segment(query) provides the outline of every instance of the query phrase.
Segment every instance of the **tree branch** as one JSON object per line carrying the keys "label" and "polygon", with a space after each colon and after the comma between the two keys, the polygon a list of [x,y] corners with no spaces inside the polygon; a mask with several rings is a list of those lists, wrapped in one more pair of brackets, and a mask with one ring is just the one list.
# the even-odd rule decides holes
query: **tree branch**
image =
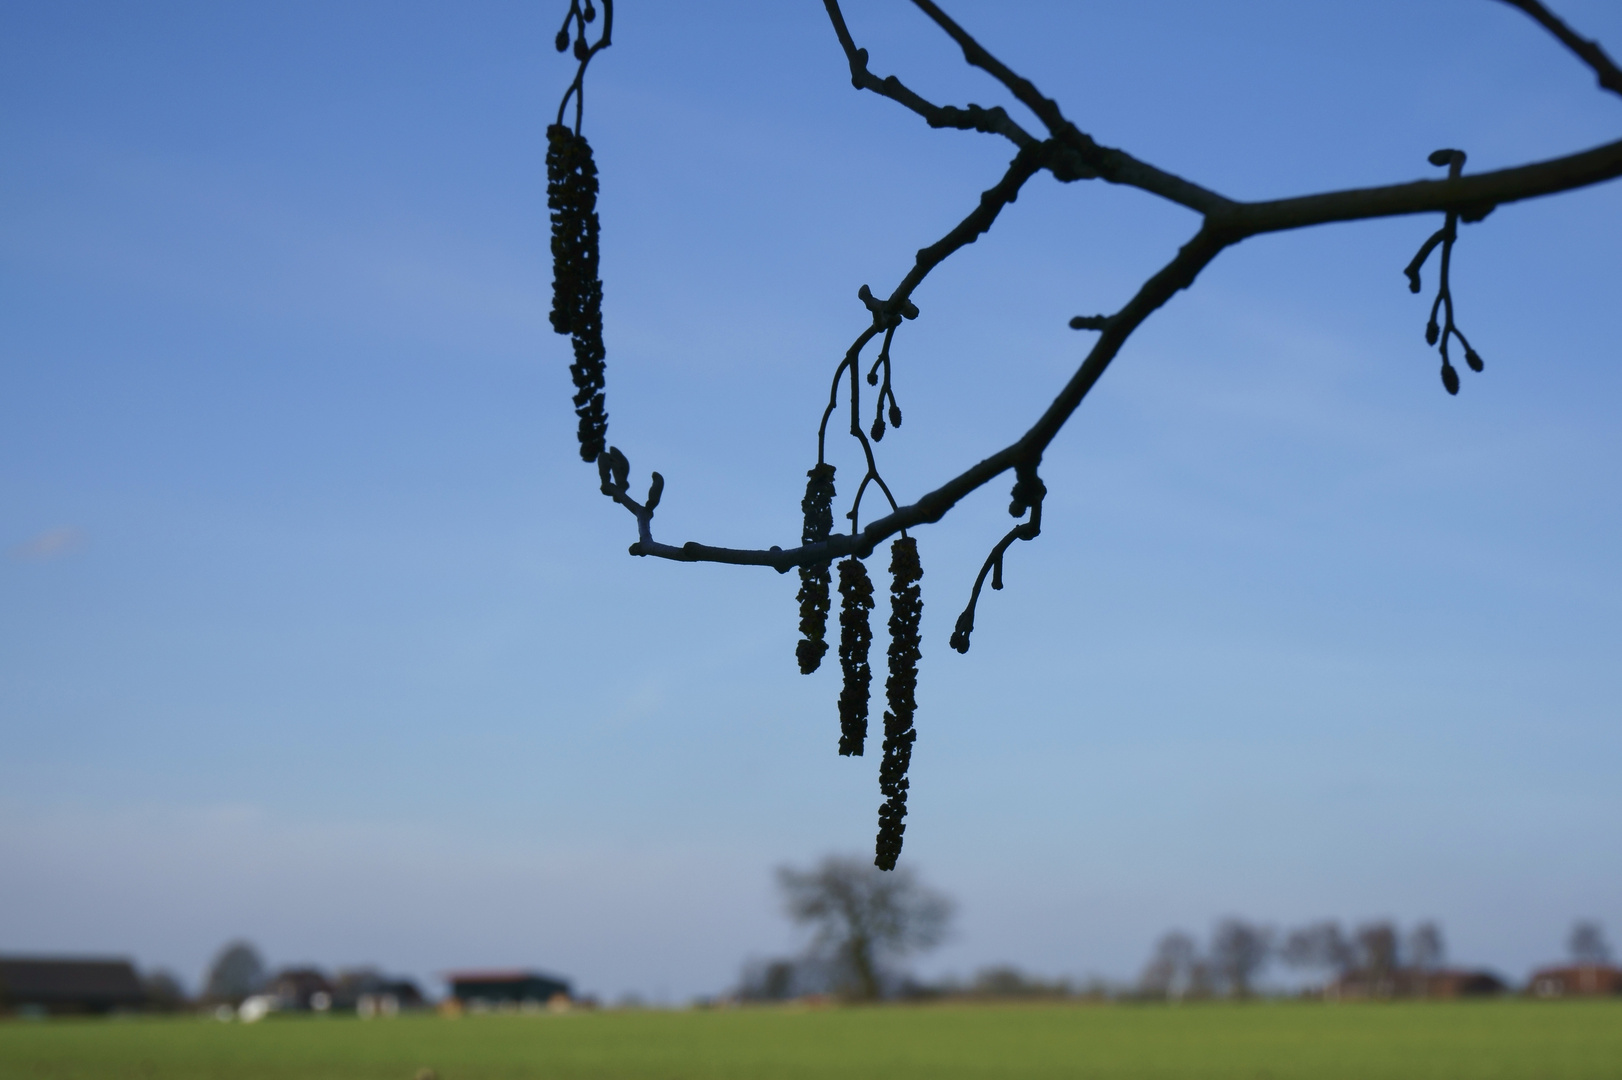
{"label": "tree branch", "polygon": [[[1074,318],[1072,326],[1101,332],[1083,362],[1036,422],[1019,438],[916,500],[852,533],[832,535],[826,542],[787,548],[752,549],[719,547],[692,542],[676,546],[651,539],[652,505],[644,508],[605,483],[603,488],[637,517],[640,537],[630,553],[678,561],[770,566],[779,571],[847,556],[868,557],[878,543],[909,528],[938,521],[963,498],[1011,468],[1035,464],[1138,326],[1197,276],[1225,248],[1253,236],[1330,223],[1433,212],[1457,213],[1463,221],[1479,221],[1498,205],[1589,186],[1622,176],[1622,140],[1559,158],[1485,173],[1247,203],[1233,201],[1141,162],[1122,151],[1101,147],[1066,120],[1057,105],[996,59],[929,0],[914,0],[963,49],[966,60],[997,78],[1047,125],[1052,137],[1044,143],[1020,143],[1021,149],[1000,182],[982,194],[980,205],[935,245],[920,250],[912,270],[887,301],[863,296],[875,318],[834,376],[836,392],[840,374],[881,325],[892,326],[911,305],[910,294],[936,264],[986,231],[1031,175],[1072,151],[1107,181],[1135,186],[1201,212],[1206,218],[1198,233],[1115,314]],[[824,1],[852,66],[853,83],[896,100],[928,118],[935,107],[891,79],[879,80],[866,71],[866,52],[855,47],[835,0]],[[1532,14],[1595,68],[1608,90],[1616,67],[1597,46],[1578,38],[1534,0],[1502,0]]]}
{"label": "tree branch", "polygon": [[1607,55],[1596,41],[1581,38],[1562,21],[1537,0],[1502,0],[1506,3],[1522,11],[1538,22],[1595,71],[1599,87],[1622,96],[1622,69]]}
{"label": "tree branch", "polygon": [[852,84],[858,89],[869,90],[895,101],[923,117],[931,127],[973,130],[1004,136],[1022,149],[1034,147],[1039,141],[1017,123],[1000,107],[988,109],[972,104],[964,108],[935,105],[909,89],[896,76],[876,77],[867,67],[869,55],[867,50],[856,47],[836,0],[824,0],[825,6],[850,66]]}
{"label": "tree branch", "polygon": [[1141,161],[1121,150],[1103,147],[1065,118],[1057,103],[1041,94],[1033,84],[1000,62],[930,0],[914,0],[915,4],[950,36],[963,50],[966,62],[987,72],[999,81],[1042,121],[1054,139],[1074,154],[1088,171],[1110,182],[1139,188],[1204,214],[1220,211],[1231,204],[1227,198]]}
{"label": "tree branch", "polygon": [[1237,238],[1337,222],[1435,212],[1458,211],[1466,222],[1478,221],[1498,205],[1593,185],[1622,175],[1622,139],[1575,154],[1526,165],[1456,178],[1341,191],[1277,200],[1233,204],[1230,209],[1210,217],[1211,226]]}
{"label": "tree branch", "polygon": [[1202,229],[1167,266],[1147,281],[1129,303],[1113,316],[1083,363],[1038,421],[1020,438],[909,505],[903,506],[855,533],[831,536],[827,542],[791,548],[749,549],[720,548],[690,542],[679,547],[644,539],[630,547],[631,554],[691,562],[698,561],[770,566],[784,573],[796,566],[853,555],[865,559],[877,544],[907,528],[938,521],[960,500],[1005,471],[1027,461],[1035,462],[1109,365],[1133,330],[1180,289],[1186,288],[1227,243],[1210,230]]}

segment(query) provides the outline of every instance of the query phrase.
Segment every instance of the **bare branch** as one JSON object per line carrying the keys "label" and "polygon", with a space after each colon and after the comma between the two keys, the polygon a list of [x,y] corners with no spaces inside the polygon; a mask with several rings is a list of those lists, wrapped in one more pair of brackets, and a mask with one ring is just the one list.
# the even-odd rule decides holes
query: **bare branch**
{"label": "bare branch", "polygon": [[1064,129],[1071,126],[1055,102],[1041,94],[1030,81],[1018,75],[999,61],[930,0],[914,0],[916,6],[938,25],[961,47],[966,62],[985,71],[1004,85],[1010,92],[1048,127],[1050,134],[1056,136]]}
{"label": "bare branch", "polygon": [[992,590],[1001,590],[1003,586],[1002,574],[1005,553],[1015,540],[1031,541],[1040,534],[1041,506],[1039,501],[1030,508],[1030,519],[1014,527],[993,547],[975,580],[968,603],[956,622],[950,641],[951,648],[962,654],[969,651],[977,606],[987,574],[992,573]]}
{"label": "bare branch", "polygon": [[[630,553],[679,561],[770,566],[782,573],[796,566],[854,555],[865,559],[878,543],[909,528],[938,521],[962,499],[1010,468],[1037,461],[1136,328],[1227,247],[1252,236],[1328,223],[1433,212],[1456,213],[1465,222],[1478,221],[1498,205],[1589,186],[1622,176],[1622,140],[1548,161],[1473,175],[1248,203],[1236,202],[1098,144],[1075,128],[1033,85],[1000,63],[929,0],[914,1],[963,48],[967,61],[993,75],[1050,127],[1052,140],[1022,147],[1001,181],[982,195],[981,204],[942,240],[920,251],[913,269],[887,301],[867,298],[875,320],[844,359],[854,369],[857,354],[881,325],[897,320],[911,293],[935,265],[988,229],[1003,206],[1013,201],[1025,180],[1069,150],[1079,155],[1105,180],[1135,186],[1204,213],[1206,222],[1196,235],[1115,314],[1073,318],[1072,326],[1101,332],[1085,360],[1045,411],[1024,435],[916,500],[852,533],[835,535],[823,543],[761,549],[718,547],[692,542],[677,546],[651,539],[650,516],[620,491],[609,492],[638,518],[640,538]],[[867,74],[864,51],[856,49],[834,0],[825,0],[837,34],[853,63],[853,82],[928,114],[887,90],[900,85]],[[1539,18],[1540,5],[1506,0]],[[836,394],[843,363],[833,382]]]}
{"label": "bare branch", "polygon": [[570,8],[556,39],[556,48],[561,52],[570,46],[570,25],[575,27],[573,56],[580,62],[576,74],[560,102],[556,122],[561,125],[571,97],[575,103],[574,134],[579,135],[583,116],[584,77],[591,60],[601,51],[612,45],[613,0],[603,0],[603,21],[598,42],[588,45],[586,27],[595,17],[595,11],[589,1],[583,9],[578,0],[571,0]]}
{"label": "bare branch", "polygon": [[837,0],[824,0],[826,9],[850,66],[853,87],[874,92],[895,101],[924,118],[931,127],[973,130],[1004,136],[1022,149],[1035,146],[1038,140],[1007,115],[1001,107],[986,109],[972,103],[965,108],[935,105],[909,89],[895,76],[877,77],[868,70],[868,51],[856,46],[845,22]]}
{"label": "bare branch", "polygon": [[947,234],[935,243],[917,252],[914,266],[894,292],[886,305],[891,312],[897,311],[934,267],[961,248],[974,242],[992,226],[1003,207],[1014,202],[1025,182],[1043,166],[1045,154],[1052,148],[1052,143],[1042,143],[1019,151],[998,183],[982,193],[978,206]]}
{"label": "bare branch", "polygon": [[1506,3],[1524,12],[1543,26],[1596,72],[1598,86],[1622,96],[1622,70],[1604,51],[1596,41],[1581,38],[1537,0],[1502,0]]}
{"label": "bare branch", "polygon": [[1211,216],[1210,225],[1235,240],[1263,233],[1289,230],[1327,223],[1457,210],[1465,222],[1479,221],[1499,205],[1589,186],[1622,176],[1622,139],[1579,153],[1532,164],[1455,178],[1340,191],[1278,200],[1233,204],[1228,210]]}
{"label": "bare branch", "polygon": [[1227,245],[1212,230],[1202,229],[1167,266],[1147,281],[1129,303],[1112,317],[1087,357],[1051,405],[1025,435],[914,502],[870,523],[858,533],[832,536],[825,544],[805,545],[796,548],[744,549],[714,547],[691,542],[678,547],[644,539],[630,547],[631,554],[690,562],[710,562],[770,566],[784,573],[791,567],[853,555],[865,559],[879,542],[908,528],[940,520],[960,500],[1004,472],[1024,462],[1035,462],[1052,440],[1139,324],[1185,286]]}
{"label": "bare branch", "polygon": [[[1480,373],[1484,364],[1456,324],[1450,274],[1458,223],[1480,221],[1501,204],[1584,187],[1622,176],[1622,140],[1551,160],[1464,177],[1465,152],[1446,148],[1430,154],[1431,165],[1448,168],[1448,179],[1330,192],[1285,199],[1240,203],[1093,141],[1030,82],[1000,62],[930,0],[913,2],[960,46],[967,63],[990,74],[1042,121],[1049,137],[1040,140],[1011,119],[1003,108],[936,106],[892,76],[880,78],[868,70],[869,54],[856,46],[836,0],[823,0],[857,87],[890,98],[935,126],[1003,135],[1019,148],[1000,180],[981,194],[978,205],[940,240],[916,252],[914,265],[886,299],[863,285],[857,294],[871,317],[837,365],[817,436],[818,464],[808,473],[801,546],[752,550],[654,541],[651,523],[665,484],[656,471],[644,503],[629,496],[630,463],[617,447],[594,444],[601,491],[633,515],[639,534],[629,553],[678,561],[770,566],[782,573],[801,566],[799,663],[802,673],[816,670],[826,649],[829,567],[836,558],[855,556],[841,564],[841,754],[862,753],[869,693],[872,589],[861,561],[894,534],[887,704],[876,866],[892,870],[902,845],[913,728],[921,604],[916,542],[907,529],[939,520],[963,498],[1011,468],[1017,475],[1008,512],[1021,521],[998,541],[986,558],[950,640],[954,650],[967,653],[984,582],[1001,590],[1004,559],[1013,542],[1039,536],[1046,489],[1037,471],[1045,452],[1135,330],[1228,247],[1258,235],[1335,222],[1440,212],[1444,220],[1404,270],[1415,293],[1427,258],[1440,247],[1438,287],[1425,337],[1441,353],[1442,381],[1450,395],[1459,392],[1459,376],[1449,360],[1449,341],[1458,340],[1469,368]],[[1068,325],[1100,335],[1080,365],[1039,418],[1021,437],[907,506],[899,505],[879,471],[872,445],[883,437],[886,400],[892,425],[902,423],[892,386],[891,345],[899,326],[920,314],[910,296],[937,265],[989,230],[1031,177],[1044,168],[1062,182],[1090,177],[1135,187],[1196,211],[1203,219],[1197,233],[1115,313],[1073,317]],[[824,460],[827,426],[841,399],[841,379],[848,379],[849,433],[861,446],[866,466],[848,514],[850,533],[831,533],[834,467]],[[586,147],[579,132],[584,71],[593,55],[610,44],[613,0],[605,0],[600,41],[588,45],[585,27],[596,18],[592,0],[571,0],[558,50],[573,44],[579,67],[548,138],[569,137],[560,122],[572,97],[577,112],[573,140]],[[1596,71],[1601,87],[1622,95],[1622,72],[1596,43],[1580,38],[1536,0],[1503,0],[1534,18]],[[559,208],[548,192],[554,212],[554,279],[595,278],[596,218],[582,241],[592,272],[586,275],[558,253]],[[878,390],[871,436],[861,427],[861,350],[882,333],[882,344],[866,378]],[[859,512],[870,484],[889,502],[890,513],[861,527]],[[602,348],[598,332],[594,353],[600,390]],[[1234,982],[1242,993],[1247,975],[1235,968]]]}
{"label": "bare branch", "polygon": [[[1057,103],[1041,94],[1034,85],[998,60],[930,0],[914,0],[915,4],[961,46],[967,63],[990,73],[1043,122],[1052,137],[1077,157],[1088,171],[1110,182],[1136,187],[1204,214],[1220,211],[1232,204],[1227,198],[1139,160],[1120,150],[1101,146],[1065,118]],[[1054,155],[1055,163],[1068,168],[1067,156]],[[1055,168],[1055,175],[1067,179]]]}

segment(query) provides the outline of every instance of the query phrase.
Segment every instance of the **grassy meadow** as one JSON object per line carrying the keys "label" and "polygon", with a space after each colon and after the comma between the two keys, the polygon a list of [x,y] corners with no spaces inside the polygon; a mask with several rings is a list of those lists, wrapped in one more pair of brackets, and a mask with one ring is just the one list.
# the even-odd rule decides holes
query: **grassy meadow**
{"label": "grassy meadow", "polygon": [[1383,1078],[1571,1078],[1622,1078],[1622,1002],[1497,1002],[1322,1005],[1314,1003],[1203,1004],[1177,1007],[1120,1005],[958,1005],[801,1010],[790,1007],[687,1012],[627,1011],[532,1016],[420,1017],[365,1022],[349,1018],[273,1018],[253,1026],[191,1018],[0,1022],[0,1076],[6,1080],[132,1078],[159,1080],[410,1080],[429,1068],[442,1080],[756,1078],[836,1078],[1073,1077],[1376,1080]]}

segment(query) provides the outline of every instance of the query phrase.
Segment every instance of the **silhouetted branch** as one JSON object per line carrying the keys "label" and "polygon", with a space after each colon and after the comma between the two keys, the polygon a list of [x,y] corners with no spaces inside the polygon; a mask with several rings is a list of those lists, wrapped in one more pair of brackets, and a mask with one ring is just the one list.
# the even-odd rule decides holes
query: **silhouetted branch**
{"label": "silhouetted branch", "polygon": [[1175,259],[1142,286],[1132,300],[1113,316],[1075,375],[1025,435],[915,501],[871,523],[854,537],[830,537],[828,554],[803,548],[735,549],[690,542],[680,546],[649,542],[633,545],[631,553],[675,560],[770,566],[783,571],[809,561],[853,554],[864,558],[879,543],[905,528],[940,520],[959,500],[1013,466],[1027,451],[1045,449],[1139,323],[1191,280],[1226,247],[1254,235],[1342,221],[1459,210],[1462,221],[1474,220],[1471,210],[1485,216],[1483,208],[1588,186],[1622,175],[1622,140],[1584,152],[1539,163],[1446,180],[1422,181],[1265,202],[1232,204],[1233,209],[1208,220]]}
{"label": "silhouetted branch", "polygon": [[1002,572],[1005,553],[1015,540],[1033,540],[1040,534],[1041,514],[1041,502],[1030,506],[1030,519],[1011,529],[992,549],[975,580],[967,606],[957,619],[949,642],[952,648],[961,654],[969,651],[976,609],[987,574],[992,574],[992,590],[1003,589]]}
{"label": "silhouetted branch", "polygon": [[[1443,226],[1427,239],[1404,272],[1409,279],[1411,292],[1418,293],[1422,287],[1420,272],[1425,261],[1439,243],[1442,248],[1437,295],[1432,307],[1425,333],[1427,344],[1438,345],[1442,361],[1441,380],[1449,394],[1457,394],[1460,386],[1457,371],[1451,365],[1448,351],[1450,340],[1456,337],[1465,348],[1467,365],[1479,374],[1484,368],[1483,361],[1456,326],[1450,279],[1452,250],[1457,238],[1458,211],[1448,211]],[[1467,156],[1462,150],[1440,149],[1429,155],[1430,164],[1449,167],[1449,178],[1457,178],[1461,173]],[[1436,317],[1441,311],[1445,321],[1440,325]]]}
{"label": "silhouetted branch", "polygon": [[[1443,383],[1451,394],[1459,389],[1447,348],[1456,337],[1472,370],[1482,371],[1482,361],[1455,324],[1450,269],[1459,222],[1479,222],[1501,205],[1603,183],[1622,175],[1622,140],[1548,160],[1465,176],[1463,151],[1437,150],[1431,164],[1448,167],[1448,177],[1250,202],[1232,199],[1097,142],[1068,119],[1057,103],[986,50],[931,0],[913,0],[917,7],[960,47],[968,64],[987,73],[1040,120],[1048,135],[1040,140],[999,106],[940,106],[926,100],[895,77],[872,74],[867,50],[856,46],[837,0],[823,0],[856,87],[893,100],[936,127],[979,131],[1010,139],[1019,149],[998,182],[981,193],[978,204],[938,241],[917,251],[913,265],[887,298],[863,285],[857,293],[870,318],[836,366],[817,434],[817,463],[809,474],[801,545],[757,549],[657,542],[650,526],[665,483],[657,472],[643,504],[628,496],[630,463],[615,446],[603,450],[600,320],[595,320],[596,217],[584,179],[554,200],[555,251],[560,250],[554,327],[577,337],[576,407],[582,409],[582,455],[598,462],[601,491],[634,515],[639,534],[629,553],[675,561],[802,568],[800,669],[815,671],[825,651],[831,563],[842,558],[841,658],[846,678],[841,700],[843,753],[859,753],[865,731],[871,589],[860,561],[894,535],[890,664],[877,864],[891,868],[901,847],[906,809],[921,605],[917,551],[907,529],[939,521],[962,499],[1011,468],[1017,472],[1010,514],[1029,517],[997,541],[980,570],[950,644],[966,653],[984,582],[1001,589],[1004,557],[1013,542],[1039,536],[1045,487],[1036,472],[1044,453],[1136,329],[1228,247],[1260,235],[1332,223],[1427,213],[1445,216],[1404,271],[1417,294],[1425,261],[1440,247],[1439,284],[1425,338],[1441,352]],[[1095,178],[1134,187],[1199,213],[1200,225],[1187,242],[1114,313],[1071,317],[1069,326],[1099,335],[1067,382],[1023,435],[911,503],[900,505],[881,476],[873,446],[901,417],[893,385],[892,346],[898,328],[920,314],[911,296],[936,266],[989,230],[1031,177],[1045,169],[1061,182]],[[604,0],[601,36],[588,45],[585,30],[596,14],[590,0],[572,0],[557,47],[569,47],[571,26],[578,70],[560,105],[554,141],[565,150],[561,121],[572,98],[582,179],[591,159],[580,130],[584,73],[591,59],[611,42],[612,0]],[[847,513],[851,531],[832,533],[833,466],[826,462],[826,429],[843,396],[848,399],[849,433],[860,445],[866,465]],[[1537,0],[1503,0],[1535,19],[1595,71],[1601,87],[1622,96],[1622,71],[1596,43],[1579,37]],[[871,429],[862,427],[860,366],[866,345],[883,334],[866,378],[877,390]],[[870,484],[884,493],[890,512],[861,526],[860,507]]]}
{"label": "silhouetted branch", "polygon": [[579,63],[575,76],[560,102],[556,123],[561,125],[569,101],[573,98],[576,108],[574,133],[579,136],[583,117],[584,76],[590,61],[601,51],[611,45],[613,18],[613,0],[603,0],[603,21],[599,38],[595,44],[587,45],[587,25],[595,20],[596,12],[592,0],[571,0],[569,10],[555,40],[557,51],[562,52],[570,47],[570,27],[574,27],[573,54]]}
{"label": "silhouetted branch", "polygon": [[990,73],[1041,120],[1062,150],[1052,156],[1055,177],[1066,180],[1098,176],[1109,182],[1137,187],[1205,214],[1221,209],[1230,202],[1224,197],[1143,162],[1120,150],[1100,146],[1064,117],[1056,102],[1042,95],[1033,84],[1002,64],[930,0],[914,0],[915,4],[961,46],[967,63]]}
{"label": "silhouetted branch", "polygon": [[1480,221],[1499,205],[1591,186],[1622,175],[1622,139],[1585,151],[1536,163],[1444,180],[1424,180],[1370,188],[1354,189],[1276,200],[1232,204],[1230,209],[1207,218],[1210,225],[1231,236],[1230,243],[1260,234],[1340,222],[1456,210],[1465,222]]}
{"label": "silhouetted branch", "polygon": [[1603,50],[1596,41],[1581,38],[1537,0],[1502,0],[1510,5],[1524,12],[1541,24],[1595,71],[1599,86],[1622,96],[1622,70]]}
{"label": "silhouetted branch", "polygon": [[988,110],[972,104],[964,108],[935,105],[909,89],[895,76],[877,77],[868,70],[869,52],[856,46],[836,0],[824,0],[826,9],[850,66],[853,87],[874,92],[897,102],[923,117],[931,127],[973,130],[1004,136],[1022,149],[1034,147],[1039,141],[1010,118],[1000,106]]}

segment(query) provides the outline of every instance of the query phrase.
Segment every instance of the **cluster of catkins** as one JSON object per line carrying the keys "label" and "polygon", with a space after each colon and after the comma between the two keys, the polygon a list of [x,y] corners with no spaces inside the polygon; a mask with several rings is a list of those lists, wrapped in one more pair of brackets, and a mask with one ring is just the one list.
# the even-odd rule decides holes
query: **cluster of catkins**
{"label": "cluster of catkins", "polygon": [[[892,870],[902,848],[911,750],[916,734],[913,726],[918,661],[920,657],[921,571],[915,539],[903,536],[892,543],[889,673],[886,683],[887,703],[880,784],[885,800],[880,809],[875,862],[881,869]],[[841,726],[839,754],[860,757],[865,749],[872,673],[869,658],[872,635],[869,616],[874,606],[874,587],[861,560],[853,557],[839,563],[841,607],[839,656],[844,680],[838,702]],[[800,670],[808,674],[817,670],[827,649],[826,622],[830,607],[830,563],[802,565],[799,595],[801,639],[795,648]],[[811,470],[802,508],[805,515],[802,537],[806,544],[825,542],[831,532],[834,467],[822,463]]]}
{"label": "cluster of catkins", "polygon": [[547,129],[548,149],[546,158],[554,277],[553,303],[550,320],[555,333],[572,335],[574,361],[570,369],[576,391],[573,400],[578,420],[578,436],[582,460],[593,462],[605,449],[607,422],[604,400],[605,366],[601,311],[602,287],[598,276],[599,226],[596,210],[597,174],[588,140],[563,124],[553,124]]}

